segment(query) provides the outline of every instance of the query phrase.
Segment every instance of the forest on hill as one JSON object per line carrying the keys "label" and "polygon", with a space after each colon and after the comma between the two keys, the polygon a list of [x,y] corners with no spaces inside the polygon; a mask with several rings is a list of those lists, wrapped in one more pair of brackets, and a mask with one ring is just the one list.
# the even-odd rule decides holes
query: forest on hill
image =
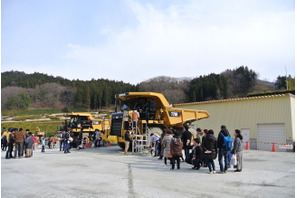
{"label": "forest on hill", "polygon": [[283,76],[278,76],[275,83],[267,82],[258,79],[257,73],[246,66],[241,66],[233,70],[227,70],[219,74],[212,73],[194,78],[175,78],[164,76],[159,76],[140,83],[136,85],[129,84],[124,82],[105,79],[92,79],[88,81],[66,79],[62,77],[55,77],[40,73],[27,74],[23,72],[16,71],[2,72],[1,77],[1,109],[56,108],[64,109],[71,108],[82,108],[90,110],[99,110],[103,108],[107,108],[114,104],[115,94],[138,91],[147,91],[163,93],[171,104],[201,101],[222,99],[238,97],[245,97],[251,94],[267,92],[268,94],[277,93],[281,90],[290,90],[294,94],[295,86],[295,78]]}

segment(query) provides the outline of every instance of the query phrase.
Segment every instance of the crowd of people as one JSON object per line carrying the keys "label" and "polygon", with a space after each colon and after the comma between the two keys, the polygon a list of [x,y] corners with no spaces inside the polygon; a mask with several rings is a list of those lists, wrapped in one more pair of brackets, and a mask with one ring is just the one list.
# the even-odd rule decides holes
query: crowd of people
{"label": "crowd of people", "polygon": [[2,132],[1,139],[1,147],[2,151],[6,151],[5,159],[16,158],[21,158],[25,156],[27,158],[31,158],[33,155],[33,150],[37,150],[36,149],[40,140],[28,129],[24,132],[25,131],[21,128],[18,129],[14,128],[9,131],[9,132],[5,130]]}
{"label": "crowd of people", "polygon": [[62,133],[51,137],[37,136],[28,129],[24,132],[23,128],[16,129],[18,128],[11,128],[7,131],[4,127],[1,136],[1,147],[2,151],[6,151],[6,159],[15,158],[19,157],[20,158],[24,157],[29,158],[33,156],[33,151],[40,147],[41,152],[45,152],[46,148],[51,149],[58,146],[61,152],[62,150],[65,154],[70,153],[71,146],[71,142],[76,145],[76,149],[83,149],[87,147],[86,145],[89,144],[89,140],[93,140],[93,148],[98,148],[105,143],[102,138],[102,132],[96,129],[93,135],[88,137],[83,136],[83,129],[78,133],[78,137],[76,138],[76,142],[73,142],[73,134],[70,133],[70,130],[63,131]]}
{"label": "crowd of people", "polygon": [[[198,170],[202,167],[208,167],[210,175],[216,173],[216,169],[214,160],[218,158],[220,173],[227,173],[229,168],[231,167],[231,157],[235,157],[236,163],[232,162],[232,164],[237,172],[242,171],[242,136],[240,130],[236,129],[234,132],[234,141],[232,140],[229,132],[225,125],[222,125],[217,138],[214,135],[214,131],[211,129],[204,129],[203,131],[199,128],[196,129],[196,138],[189,130],[188,125],[185,125],[185,131],[181,134],[177,131],[169,129],[165,129],[161,135],[161,136],[151,133],[151,142],[152,154],[164,160],[164,165],[167,166],[169,162],[172,170],[176,168],[180,170],[180,164],[182,160],[189,164],[192,164],[192,169]],[[1,144],[2,150],[6,152],[6,159],[24,157],[29,158],[33,156],[33,152],[41,145],[41,152],[45,152],[46,142],[49,149],[54,148],[59,141],[59,145],[60,151],[64,151],[65,154],[70,153],[71,148],[70,143],[73,139],[70,133],[70,130],[64,131],[58,136],[50,137],[36,137],[28,128],[25,133],[22,128],[18,129],[12,129],[11,131],[2,133]],[[89,139],[89,138],[93,140],[94,148],[99,148],[102,143],[102,133],[97,129],[92,137],[83,137],[83,132],[82,130],[78,133],[78,137],[75,143],[78,150],[79,149],[84,149]],[[124,136],[125,142],[125,149],[124,154],[127,155],[130,143],[132,140],[129,131],[127,131]]]}
{"label": "crowd of people", "polygon": [[[33,151],[36,151],[39,147],[41,150],[41,152],[45,152],[46,146],[50,149],[54,148],[61,142],[61,138],[57,137],[56,135],[51,137],[37,136],[28,129],[26,129],[25,133],[22,128],[16,129],[18,128],[11,128],[7,131],[4,127],[1,136],[1,147],[2,151],[6,151],[5,159],[16,158],[23,158],[21,157],[31,158],[33,155]],[[65,144],[61,145],[60,143],[60,148],[65,148],[65,152],[69,154],[69,149],[70,149],[68,144]],[[66,139],[62,141],[67,143]],[[70,137],[69,135],[68,138]]]}
{"label": "crowd of people", "polygon": [[[236,172],[242,171],[242,136],[240,130],[236,129],[234,132],[234,141],[232,140],[229,132],[225,125],[222,125],[217,138],[214,135],[214,131],[211,129],[204,129],[203,131],[199,128],[196,129],[196,137],[189,131],[189,127],[185,124],[185,131],[180,135],[176,130],[165,129],[161,135],[151,134],[151,145],[155,156],[159,156],[159,159],[164,159],[164,163],[167,167],[169,159],[171,166],[171,170],[175,169],[175,163],[177,169],[180,169],[181,160],[193,165],[192,169],[198,170],[202,167],[208,167],[210,175],[216,173],[216,169],[214,160],[218,158],[220,173],[227,173],[231,165],[230,161],[233,154],[236,159],[236,162],[232,164],[234,167]],[[184,160],[182,150],[184,150],[185,159]],[[227,142],[229,137],[232,141]],[[228,142],[233,145],[228,146]]]}

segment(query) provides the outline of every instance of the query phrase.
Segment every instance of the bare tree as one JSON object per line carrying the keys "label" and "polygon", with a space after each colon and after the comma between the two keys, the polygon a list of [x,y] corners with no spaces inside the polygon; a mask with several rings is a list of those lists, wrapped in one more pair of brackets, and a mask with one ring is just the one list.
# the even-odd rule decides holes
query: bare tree
{"label": "bare tree", "polygon": [[34,95],[35,102],[45,105],[45,106],[54,108],[59,107],[72,107],[74,103],[75,99],[75,90],[72,88],[63,86],[56,83],[45,83],[45,84],[38,86],[35,87],[35,97]]}
{"label": "bare tree", "polygon": [[4,110],[6,108],[6,104],[7,104],[9,98],[11,98],[16,95],[18,94],[27,93],[31,98],[32,92],[33,94],[33,89],[28,89],[19,87],[9,86],[8,87],[2,88],[1,91],[1,106]]}
{"label": "bare tree", "polygon": [[139,86],[139,90],[142,91],[156,92],[164,94],[170,103],[177,103],[186,102],[188,98],[186,94],[184,94],[188,91],[190,79],[186,78],[175,78],[163,76],[159,76],[140,83]]}

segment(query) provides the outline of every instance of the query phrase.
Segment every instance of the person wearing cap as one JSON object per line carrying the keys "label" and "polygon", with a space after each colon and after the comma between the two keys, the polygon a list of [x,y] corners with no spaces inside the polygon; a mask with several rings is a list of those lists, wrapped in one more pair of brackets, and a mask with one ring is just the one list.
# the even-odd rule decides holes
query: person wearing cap
{"label": "person wearing cap", "polygon": [[26,138],[22,128],[21,128],[16,132],[15,137],[15,144],[16,142],[15,147],[14,158],[16,158],[18,156],[20,159],[23,155],[23,143],[25,139]]}

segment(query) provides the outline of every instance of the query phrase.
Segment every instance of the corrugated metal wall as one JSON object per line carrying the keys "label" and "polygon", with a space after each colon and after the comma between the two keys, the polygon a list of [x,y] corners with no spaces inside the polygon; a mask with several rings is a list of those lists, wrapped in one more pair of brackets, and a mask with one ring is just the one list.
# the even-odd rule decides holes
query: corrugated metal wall
{"label": "corrugated metal wall", "polygon": [[195,127],[199,127],[203,129],[214,129],[216,137],[220,130],[220,126],[223,124],[226,125],[232,137],[235,129],[250,129],[250,138],[257,140],[257,124],[285,124],[286,132],[286,139],[288,142],[295,141],[295,98],[290,96],[289,93],[285,95],[274,96],[268,97],[256,97],[248,99],[239,99],[228,101],[229,100],[218,101],[214,101],[207,103],[186,104],[178,105],[177,107],[192,109],[206,110],[211,114],[210,118],[198,121],[193,123]]}

